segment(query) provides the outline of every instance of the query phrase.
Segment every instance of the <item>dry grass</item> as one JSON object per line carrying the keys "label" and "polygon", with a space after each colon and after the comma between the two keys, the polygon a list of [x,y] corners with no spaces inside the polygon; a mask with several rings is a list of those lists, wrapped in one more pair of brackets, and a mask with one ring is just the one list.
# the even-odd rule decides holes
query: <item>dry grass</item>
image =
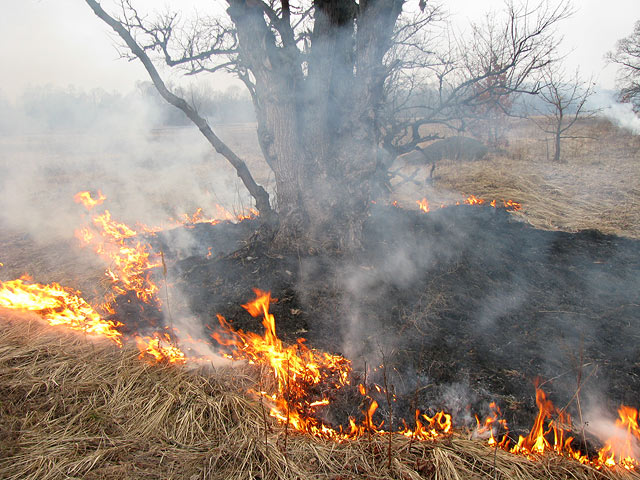
{"label": "dry grass", "polygon": [[289,433],[285,447],[283,429],[264,419],[260,404],[243,394],[254,382],[249,371],[242,369],[215,370],[211,368],[195,370],[142,363],[133,350],[119,350],[109,345],[92,343],[83,337],[62,335],[32,319],[4,315],[0,323],[0,478],[7,479],[118,479],[133,478],[164,479],[279,479],[283,478],[460,479],[594,479],[639,478],[626,472],[600,471],[552,455],[535,462],[497,450],[457,434],[436,443],[418,442],[399,436],[393,438],[390,466],[387,455],[387,438],[374,438],[340,444]]}
{"label": "dry grass", "polygon": [[[586,229],[597,229],[603,232],[640,239],[640,136],[622,130],[603,120],[582,123],[572,134],[587,138],[566,139],[563,143],[563,163],[555,163],[549,160],[546,140],[535,126],[524,121],[514,121],[508,136],[508,145],[503,152],[490,154],[481,161],[460,163],[452,161],[439,162],[433,187],[405,183],[396,194],[403,204],[408,204],[426,196],[432,205],[459,200],[461,195],[473,195],[487,199],[510,199],[522,203],[524,209],[516,215],[536,227],[544,229],[574,231]],[[416,179],[423,181],[427,171],[426,166]]]}

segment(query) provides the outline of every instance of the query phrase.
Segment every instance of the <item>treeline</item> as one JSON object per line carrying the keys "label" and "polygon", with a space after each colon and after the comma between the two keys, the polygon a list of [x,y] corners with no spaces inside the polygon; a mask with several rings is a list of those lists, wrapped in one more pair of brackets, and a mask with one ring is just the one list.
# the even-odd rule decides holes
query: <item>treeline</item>
{"label": "treeline", "polygon": [[[125,94],[118,92],[108,92],[100,88],[87,90],[74,86],[64,88],[51,85],[27,87],[19,97],[12,101],[0,95],[0,132],[7,133],[54,131],[83,131],[107,127],[116,128],[120,125],[123,129],[137,123],[145,128],[172,127],[191,125],[185,115],[162,100],[150,82],[139,82],[131,91]],[[194,103],[201,114],[208,119],[210,123],[238,123],[254,121],[253,106],[250,97],[237,87],[232,87],[222,92],[204,88],[176,89]]]}

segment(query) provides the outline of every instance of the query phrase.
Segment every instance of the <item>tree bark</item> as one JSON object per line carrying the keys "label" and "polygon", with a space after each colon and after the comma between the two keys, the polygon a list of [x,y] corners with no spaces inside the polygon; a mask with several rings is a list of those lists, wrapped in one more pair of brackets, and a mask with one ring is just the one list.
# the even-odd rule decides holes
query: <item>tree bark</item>
{"label": "tree bark", "polygon": [[554,156],[553,161],[557,163],[561,162],[560,161],[561,156],[561,132],[557,131],[555,135],[554,144]]}

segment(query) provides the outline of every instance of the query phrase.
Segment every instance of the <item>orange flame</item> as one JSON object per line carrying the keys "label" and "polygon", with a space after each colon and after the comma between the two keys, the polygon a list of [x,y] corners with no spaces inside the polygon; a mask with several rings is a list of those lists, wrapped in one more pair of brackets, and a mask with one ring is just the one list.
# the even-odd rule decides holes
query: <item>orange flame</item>
{"label": "orange flame", "polygon": [[103,203],[106,198],[99,190],[97,193],[97,198],[93,199],[89,191],[78,192],[74,197],[75,202],[83,204],[87,210],[90,210],[94,207]]}
{"label": "orange flame", "polygon": [[[590,458],[573,446],[572,426],[570,416],[563,411],[557,409],[547,397],[544,391],[536,385],[536,401],[538,408],[538,413],[531,431],[526,437],[520,436],[518,442],[513,447],[509,447],[508,428],[505,420],[500,418],[501,414],[499,409],[495,404],[491,404],[492,414],[482,422],[477,418],[477,432],[481,437],[491,432],[487,442],[491,447],[499,447],[514,454],[520,454],[532,459],[551,451],[559,455],[572,458],[584,464],[589,464],[597,468],[620,466],[628,470],[636,470],[639,465],[638,455],[640,436],[640,431],[638,427],[638,411],[634,408],[622,405],[618,411],[619,419],[615,422],[619,432],[604,443],[596,458]],[[504,434],[499,443],[494,436],[494,427],[496,423],[504,429]]]}
{"label": "orange flame", "polygon": [[513,211],[517,211],[521,209],[522,208],[521,204],[510,200],[504,201],[503,199],[503,203],[504,207]]}
{"label": "orange flame", "polygon": [[102,307],[109,312],[111,309],[110,305],[116,295],[124,294],[129,291],[133,291],[140,300],[146,303],[154,301],[159,304],[159,300],[155,297],[159,288],[151,278],[151,270],[162,265],[160,255],[151,252],[148,244],[132,240],[138,233],[125,224],[113,220],[108,209],[104,213],[94,216],[92,220],[94,228],[85,228],[76,230],[76,236],[83,245],[92,245],[96,253],[102,257],[112,265],[106,272],[112,283],[113,294]]}
{"label": "orange flame", "polygon": [[473,195],[470,195],[466,200],[465,198],[464,204],[471,205],[480,205],[484,203],[484,199],[480,199]]}
{"label": "orange flame", "polygon": [[[501,200],[503,207],[509,211],[516,211],[521,210],[522,206],[520,203],[509,200]],[[482,205],[486,203],[484,199],[476,197],[475,195],[471,195],[462,202],[465,205]],[[430,207],[426,197],[423,197],[423,199],[416,202],[421,212],[426,213],[430,212]],[[494,199],[489,202],[490,207],[497,208],[497,200]],[[440,208],[444,208],[448,205],[440,204]],[[397,202],[393,202],[392,205],[397,207]],[[457,201],[455,204],[460,206],[461,202]]]}
{"label": "orange flame", "polygon": [[155,233],[170,228],[180,227],[189,228],[193,228],[197,224],[207,223],[212,225],[216,225],[224,221],[233,222],[240,222],[244,220],[253,219],[259,217],[259,212],[254,208],[250,208],[246,211],[235,215],[230,212],[221,205],[215,204],[216,216],[206,216],[203,209],[198,207],[193,214],[184,213],[177,218],[170,218],[168,222],[164,222],[159,226],[150,226],[143,224],[138,224],[139,230],[145,233]]}
{"label": "orange flame", "polygon": [[90,335],[104,336],[122,346],[122,335],[117,329],[122,323],[105,320],[80,296],[80,292],[75,291],[71,288],[63,287],[56,283],[45,285],[34,283],[26,283],[21,279],[4,282],[0,282],[0,307],[26,312],[33,312],[41,316],[51,325],[62,325],[73,330],[84,332]]}
{"label": "orange flame", "polygon": [[299,339],[296,345],[284,346],[276,334],[274,316],[269,313],[270,293],[255,289],[256,299],[243,306],[253,317],[263,316],[264,336],[239,330],[235,331],[222,316],[218,316],[223,334],[214,333],[213,336],[220,344],[235,347],[232,354],[233,358],[247,360],[251,363],[265,364],[270,366],[277,384],[277,394],[269,395],[263,392],[257,392],[271,403],[271,415],[299,430],[324,435],[324,431],[330,430],[318,420],[308,415],[309,409],[325,404],[326,398],[312,398],[313,387],[321,383],[336,388],[340,388],[348,383],[351,366],[348,360],[340,356],[310,349],[304,345],[304,339]]}
{"label": "orange flame", "polygon": [[638,427],[638,410],[634,408],[626,406],[621,406],[618,410],[619,417],[614,425],[621,431],[607,440],[598,454],[598,461],[603,465],[610,467],[619,465],[628,470],[634,470],[639,466],[638,453],[640,435],[640,431]]}
{"label": "orange flame", "polygon": [[[379,405],[376,400],[368,396],[364,384],[357,387],[369,406],[363,409],[364,421],[359,425],[353,417],[349,419],[350,429],[346,431],[328,426],[313,415],[316,408],[329,405],[330,401],[327,397],[316,398],[319,384],[326,388],[340,389],[350,383],[351,365],[350,361],[338,355],[334,355],[308,348],[300,338],[295,345],[285,346],[276,334],[274,316],[268,311],[271,299],[270,293],[255,290],[256,299],[242,306],[254,317],[263,317],[264,336],[235,329],[221,316],[217,316],[222,330],[211,336],[222,345],[234,347],[231,358],[243,359],[255,364],[269,365],[276,381],[276,393],[255,392],[271,406],[270,414],[281,422],[299,431],[340,441],[357,438],[368,433],[386,434],[391,433],[381,429],[382,424],[376,425],[372,419]],[[440,411],[432,417],[416,412],[416,427],[413,431],[406,426],[396,433],[419,439],[432,439],[450,433],[452,426],[451,416]]]}
{"label": "orange flame", "polygon": [[[483,438],[489,432],[489,437],[487,441],[488,445],[492,447],[498,446],[504,448],[506,448],[509,441],[508,434],[508,429],[507,422],[501,416],[501,411],[495,402],[490,402],[490,408],[492,413],[481,423],[478,417],[476,415],[477,429],[477,434]],[[503,439],[499,442],[497,441],[494,435],[501,428],[504,432]]]}
{"label": "orange flame", "polygon": [[156,332],[152,337],[144,336],[136,336],[135,340],[140,352],[139,358],[143,359],[150,357],[158,363],[165,363],[184,364],[186,361],[184,352],[179,348],[167,333],[161,334]]}

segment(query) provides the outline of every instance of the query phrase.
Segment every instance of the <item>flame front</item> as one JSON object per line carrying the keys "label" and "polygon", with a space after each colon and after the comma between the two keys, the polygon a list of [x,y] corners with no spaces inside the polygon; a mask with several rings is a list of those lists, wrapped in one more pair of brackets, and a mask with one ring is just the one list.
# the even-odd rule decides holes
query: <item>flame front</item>
{"label": "flame front", "polygon": [[22,279],[0,282],[0,307],[12,309],[24,312],[33,312],[41,316],[51,325],[61,325],[73,330],[80,331],[90,335],[97,335],[107,338],[122,346],[122,335],[117,329],[122,323],[102,319],[100,315],[81,297],[79,292],[55,283],[44,285],[36,283],[27,283]]}
{"label": "flame front", "polygon": [[[501,200],[502,207],[511,212],[523,209],[521,204],[512,200]],[[470,195],[461,203],[464,205],[483,205],[487,203],[484,199],[476,197],[475,195]],[[424,213],[430,213],[430,208],[429,203],[426,197],[423,197],[423,199],[416,202],[420,211]],[[497,201],[495,198],[487,204],[494,208],[498,208]],[[440,208],[444,208],[448,206],[444,203],[440,204]],[[395,201],[390,205],[397,206],[397,202]],[[457,205],[461,205],[460,200],[454,204]]]}
{"label": "flame front", "polygon": [[[253,392],[269,405],[272,416],[295,430],[340,441],[355,439],[367,434],[400,434],[416,440],[432,440],[451,434],[453,424],[451,416],[441,411],[432,416],[416,411],[414,428],[405,427],[395,431],[383,429],[384,421],[375,422],[379,405],[374,395],[384,391],[376,384],[372,395],[364,384],[357,385],[362,399],[362,419],[349,418],[347,428],[329,426],[319,418],[318,410],[331,405],[335,391],[351,385],[352,367],[350,361],[339,355],[334,355],[307,347],[304,339],[298,339],[297,344],[287,346],[277,337],[275,319],[269,311],[271,293],[255,290],[256,299],[242,306],[254,317],[261,317],[265,331],[263,335],[235,330],[222,316],[218,316],[222,331],[212,335],[220,344],[232,348],[230,357],[270,367],[275,385],[273,393],[263,391]],[[556,408],[542,389],[536,386],[537,415],[530,433],[511,445],[507,424],[497,405],[491,404],[491,414],[482,422],[477,418],[477,432],[486,438],[490,446],[535,459],[549,451],[598,468],[621,467],[630,470],[637,470],[640,434],[637,409],[625,406],[620,407],[616,424],[618,433],[605,441],[596,458],[590,458],[575,447],[570,415]],[[23,278],[0,283],[0,307],[38,314],[51,325],[61,326],[93,336],[106,338],[121,346],[128,340],[136,341],[141,357],[156,362],[180,364],[188,361],[169,329],[146,336],[135,334],[126,337],[120,330],[123,324],[103,318],[99,312],[81,297],[81,293],[55,283],[44,285]],[[107,312],[116,295],[132,292],[143,302],[159,304],[157,285],[151,280],[151,270],[164,265],[161,256],[152,252],[151,247],[138,238],[139,232],[124,224],[113,220],[109,211],[93,216],[92,227],[77,231],[76,235],[110,263],[107,273],[112,282],[113,291],[104,306]],[[90,211],[106,199],[99,191],[95,199],[89,192],[80,192],[74,198]],[[221,221],[206,219],[200,208],[191,216],[185,216],[181,224]],[[485,201],[471,195],[464,203],[470,205],[483,205]],[[501,201],[506,209],[516,210],[521,208],[520,203]],[[429,212],[429,204],[425,198],[417,203],[423,212]],[[224,219],[250,218],[258,212],[236,218],[224,210]],[[489,205],[497,207],[494,199]]]}
{"label": "flame front", "polygon": [[106,274],[112,282],[112,293],[103,306],[108,311],[112,311],[110,304],[116,296],[133,291],[138,298],[145,303],[158,302],[156,295],[159,289],[151,277],[151,270],[162,265],[160,255],[153,253],[148,245],[134,238],[139,234],[127,225],[113,220],[108,209],[101,214],[94,216],[92,220],[93,226],[77,230],[76,235],[83,245],[91,245],[97,253],[111,265],[107,270]]}
{"label": "flame front", "polygon": [[598,461],[603,465],[611,467],[616,465],[620,465],[628,470],[634,470],[639,467],[638,452],[640,437],[640,431],[638,425],[638,410],[634,408],[626,406],[621,406],[618,410],[619,417],[615,424],[619,432],[607,440],[598,455]]}
{"label": "flame front", "polygon": [[[264,335],[234,330],[222,316],[218,316],[222,332],[211,335],[221,345],[233,347],[230,356],[235,359],[242,359],[254,364],[269,365],[276,383],[276,393],[254,392],[269,404],[271,415],[281,422],[296,430],[324,438],[339,440],[355,439],[367,434],[390,434],[374,423],[373,417],[378,407],[377,401],[369,396],[364,385],[359,384],[359,390],[364,399],[363,420],[359,423],[353,418],[349,418],[349,429],[335,428],[324,423],[317,417],[315,409],[331,405],[330,393],[349,385],[352,371],[351,362],[343,357],[308,348],[301,337],[295,345],[287,346],[277,337],[274,317],[269,311],[271,297],[269,292],[255,290],[256,299],[242,306],[254,317],[262,317],[262,323],[265,330]],[[440,412],[432,417],[416,412],[416,427],[413,431],[407,427],[396,432],[417,439],[433,439],[450,433],[452,424],[450,415]],[[330,394],[326,396],[319,394],[318,389]]]}
{"label": "flame front", "polygon": [[[526,437],[520,436],[516,445],[510,446],[509,430],[506,421],[501,418],[500,410],[495,404],[491,403],[492,413],[483,423],[478,419],[477,433],[481,436],[491,433],[486,443],[495,448],[501,448],[511,453],[525,456],[533,460],[546,453],[552,452],[598,468],[620,466],[628,470],[635,470],[639,467],[638,452],[640,437],[638,425],[638,411],[633,407],[621,406],[618,411],[619,418],[616,422],[618,433],[604,442],[604,446],[599,451],[597,457],[591,458],[574,446],[571,417],[563,411],[557,409],[542,389],[536,385],[536,400],[538,412],[532,428]],[[493,433],[498,429],[502,430],[502,437],[499,443]]]}
{"label": "flame front", "polygon": [[277,394],[270,395],[265,392],[256,392],[270,403],[273,416],[299,430],[325,435],[330,429],[309,414],[316,408],[329,402],[326,398],[317,398],[311,393],[318,384],[338,389],[348,384],[351,366],[348,360],[338,355],[333,355],[308,348],[300,338],[296,345],[284,346],[276,334],[274,317],[269,311],[270,293],[255,290],[256,299],[243,306],[253,317],[263,316],[264,336],[250,332],[236,331],[221,315],[217,315],[223,332],[213,334],[213,338],[222,345],[235,347],[230,356],[236,359],[244,359],[255,364],[265,364],[270,366],[277,384]]}

